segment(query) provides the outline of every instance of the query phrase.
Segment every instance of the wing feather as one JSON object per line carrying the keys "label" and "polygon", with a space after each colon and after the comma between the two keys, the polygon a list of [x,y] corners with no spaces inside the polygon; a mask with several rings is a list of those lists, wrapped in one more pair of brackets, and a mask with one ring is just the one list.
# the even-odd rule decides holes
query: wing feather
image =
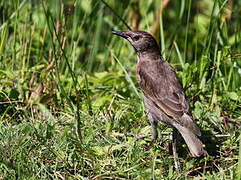
{"label": "wing feather", "polygon": [[[159,109],[175,121],[168,123],[173,123],[177,122],[181,125],[188,128],[194,133],[200,137],[201,133],[199,129],[193,121],[192,116],[189,110],[189,106],[185,96],[182,88],[177,78],[176,74],[173,70],[171,66],[165,61],[140,61],[137,68],[137,73],[138,77],[137,78],[140,84],[141,88],[145,95],[145,97],[153,103],[153,105]],[[149,106],[148,108],[154,108]]]}
{"label": "wing feather", "polygon": [[164,112],[168,115],[175,118],[179,118],[185,113],[189,112],[189,107],[184,95],[183,90],[177,78],[176,74],[171,67],[166,61],[141,61],[138,66],[138,73],[139,77],[138,77],[140,85],[145,95],[149,98]]}

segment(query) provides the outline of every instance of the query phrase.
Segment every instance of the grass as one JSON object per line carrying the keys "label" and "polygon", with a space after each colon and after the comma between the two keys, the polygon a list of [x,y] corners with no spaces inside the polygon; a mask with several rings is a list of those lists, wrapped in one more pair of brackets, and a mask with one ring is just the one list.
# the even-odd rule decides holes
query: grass
{"label": "grass", "polygon": [[[162,1],[125,1],[121,2],[109,0],[104,1],[43,1],[9,0],[11,1],[0,1],[0,179],[160,179],[190,179],[194,177],[205,179],[240,179],[240,157],[241,85],[241,66],[240,59],[241,43],[240,2],[219,0],[185,1],[170,1],[161,11],[161,16],[156,17]],[[187,147],[180,147],[181,174],[175,171],[172,156],[169,151],[170,137],[163,135],[151,149],[149,145],[151,140],[150,129],[142,101],[142,96],[135,79],[136,55],[129,44],[111,34],[111,30],[127,30],[130,26],[154,33],[168,62],[172,64],[179,76],[190,101],[191,108],[203,135],[202,139],[210,156],[196,160],[187,153]],[[173,129],[160,123],[159,133],[169,132]],[[211,134],[230,134],[230,136],[220,138],[206,137]],[[131,136],[136,134],[148,136],[141,139]],[[159,22],[155,29],[153,25]]]}

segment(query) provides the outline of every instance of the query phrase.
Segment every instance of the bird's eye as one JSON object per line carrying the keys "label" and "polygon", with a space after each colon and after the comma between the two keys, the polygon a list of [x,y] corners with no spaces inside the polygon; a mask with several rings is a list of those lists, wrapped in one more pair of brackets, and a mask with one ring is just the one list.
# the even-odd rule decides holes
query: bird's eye
{"label": "bird's eye", "polygon": [[136,36],[134,36],[133,39],[135,41],[137,41],[142,37],[138,35]]}

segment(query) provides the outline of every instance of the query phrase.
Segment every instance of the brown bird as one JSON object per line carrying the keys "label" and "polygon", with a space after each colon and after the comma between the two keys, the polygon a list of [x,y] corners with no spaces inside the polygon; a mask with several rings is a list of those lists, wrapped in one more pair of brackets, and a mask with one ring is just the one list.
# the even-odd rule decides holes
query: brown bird
{"label": "brown bird", "polygon": [[189,106],[188,102],[186,98],[182,87],[179,81],[175,72],[169,63],[163,59],[159,50],[159,47],[155,39],[149,33],[142,31],[127,31],[123,32],[119,31],[112,31],[113,34],[120,36],[128,40],[134,48],[138,56],[137,69],[137,80],[144,94],[144,100],[148,116],[151,124],[152,130],[152,135],[153,139],[157,139],[157,125],[159,120],[167,124],[171,125],[177,129],[184,139],[193,157],[198,157],[206,155],[207,153],[203,148],[203,144],[198,138],[201,134],[200,130],[193,121],[193,118]]}

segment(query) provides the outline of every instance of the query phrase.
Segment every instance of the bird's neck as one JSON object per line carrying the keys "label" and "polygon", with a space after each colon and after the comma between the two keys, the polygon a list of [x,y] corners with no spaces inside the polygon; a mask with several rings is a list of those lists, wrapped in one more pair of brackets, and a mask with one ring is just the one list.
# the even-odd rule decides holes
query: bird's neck
{"label": "bird's neck", "polygon": [[143,52],[139,52],[138,55],[138,60],[140,61],[145,60],[149,60],[153,61],[154,60],[158,60],[162,59],[159,50],[155,50],[151,49]]}

